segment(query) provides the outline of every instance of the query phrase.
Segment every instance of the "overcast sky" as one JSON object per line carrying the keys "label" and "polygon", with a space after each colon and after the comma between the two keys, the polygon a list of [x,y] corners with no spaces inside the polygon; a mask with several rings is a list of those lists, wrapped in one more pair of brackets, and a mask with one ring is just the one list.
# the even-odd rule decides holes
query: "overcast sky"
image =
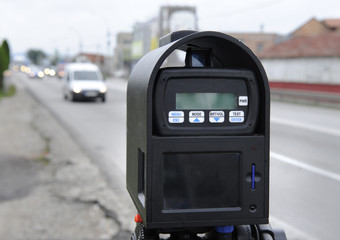
{"label": "overcast sky", "polygon": [[264,32],[286,34],[292,31],[313,17],[320,19],[329,18],[340,18],[340,0],[330,0],[314,1],[308,0],[161,0],[64,0],[0,0],[1,19],[0,24],[0,42],[5,38],[9,41],[13,53],[24,52],[31,48],[40,49],[48,53],[53,53],[57,49],[62,54],[76,54],[79,50],[80,41],[84,52],[107,52],[107,33],[110,33],[111,49],[115,44],[116,34],[121,31],[132,31],[132,27],[136,21],[142,22],[157,16],[161,5],[188,5],[197,7],[199,30],[213,30],[229,32],[259,32],[262,24]]}

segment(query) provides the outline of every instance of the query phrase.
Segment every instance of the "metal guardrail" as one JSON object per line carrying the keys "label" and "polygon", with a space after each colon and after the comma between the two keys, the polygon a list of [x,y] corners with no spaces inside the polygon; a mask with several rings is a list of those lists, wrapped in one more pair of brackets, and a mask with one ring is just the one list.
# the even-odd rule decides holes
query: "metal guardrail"
{"label": "metal guardrail", "polygon": [[295,90],[279,89],[275,89],[271,88],[271,99],[274,101],[280,101],[297,103],[302,104],[322,106],[335,108],[339,108],[340,110],[340,94],[324,92],[307,91]]}

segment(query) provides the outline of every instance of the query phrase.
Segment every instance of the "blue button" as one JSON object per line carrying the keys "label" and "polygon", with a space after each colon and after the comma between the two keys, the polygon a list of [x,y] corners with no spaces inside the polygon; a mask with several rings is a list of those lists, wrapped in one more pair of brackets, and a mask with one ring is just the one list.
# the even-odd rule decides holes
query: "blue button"
{"label": "blue button", "polygon": [[184,121],[184,112],[182,111],[170,111],[168,114],[168,119],[169,123],[183,123]]}
{"label": "blue button", "polygon": [[223,123],[225,119],[225,115],[224,111],[210,111],[209,114],[209,119],[210,123]]}
{"label": "blue button", "polygon": [[203,123],[205,119],[204,118],[204,111],[190,111],[189,114],[189,122],[192,123]]}

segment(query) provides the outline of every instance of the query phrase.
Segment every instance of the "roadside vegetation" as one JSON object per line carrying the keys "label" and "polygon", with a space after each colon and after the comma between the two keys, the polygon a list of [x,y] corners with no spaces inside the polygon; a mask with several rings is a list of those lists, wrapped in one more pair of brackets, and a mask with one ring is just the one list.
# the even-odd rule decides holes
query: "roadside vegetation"
{"label": "roadside vegetation", "polygon": [[13,96],[15,93],[15,86],[10,86],[7,90],[5,87],[4,80],[6,71],[8,71],[8,69],[10,61],[10,51],[9,46],[6,40],[3,40],[3,41],[0,47],[0,99],[4,97]]}
{"label": "roadside vegetation", "polygon": [[16,89],[14,85],[12,85],[6,90],[8,91],[2,90],[0,92],[0,99],[6,97],[10,97],[14,95],[15,95],[16,91]]}

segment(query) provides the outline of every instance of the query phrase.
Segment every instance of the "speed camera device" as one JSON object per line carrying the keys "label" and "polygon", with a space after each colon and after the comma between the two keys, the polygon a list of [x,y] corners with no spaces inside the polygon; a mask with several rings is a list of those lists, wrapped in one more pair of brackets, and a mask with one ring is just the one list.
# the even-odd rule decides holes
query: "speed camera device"
{"label": "speed camera device", "polygon": [[[144,56],[135,66],[128,81],[127,96],[127,188],[138,212],[138,222],[142,223],[144,237],[146,230],[158,233],[185,232],[206,232],[213,228],[224,226],[252,225],[268,223],[269,195],[269,115],[270,101],[268,81],[264,70],[259,60],[244,44],[232,37],[218,32],[201,32],[183,31],[170,34],[160,40],[160,47]],[[174,52],[182,52],[179,64],[167,66],[167,61]]]}

